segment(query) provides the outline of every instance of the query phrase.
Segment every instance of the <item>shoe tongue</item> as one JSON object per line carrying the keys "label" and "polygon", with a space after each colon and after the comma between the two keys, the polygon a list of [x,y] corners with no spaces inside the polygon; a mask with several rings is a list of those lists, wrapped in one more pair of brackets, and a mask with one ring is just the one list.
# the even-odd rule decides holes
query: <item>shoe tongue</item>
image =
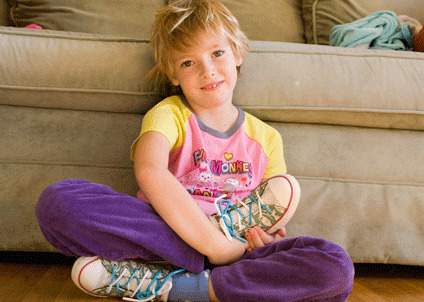
{"label": "shoe tongue", "polygon": [[[119,286],[124,289],[126,289],[132,292],[138,287],[139,283],[144,277],[141,271],[135,271],[134,267],[132,262],[128,262],[123,265],[121,265],[120,269],[115,271],[114,280],[109,279],[109,282],[115,282],[119,277]],[[143,284],[140,290],[142,291],[146,289],[148,284],[151,279],[150,273],[147,271],[148,276],[143,282]],[[130,282],[128,283],[129,278],[131,278]]]}
{"label": "shoe tongue", "polygon": [[262,201],[268,205],[274,205],[278,207],[281,207],[286,208],[287,206],[285,199],[281,199],[285,196],[287,196],[287,181],[282,178],[278,177],[269,180],[267,185],[261,197]]}

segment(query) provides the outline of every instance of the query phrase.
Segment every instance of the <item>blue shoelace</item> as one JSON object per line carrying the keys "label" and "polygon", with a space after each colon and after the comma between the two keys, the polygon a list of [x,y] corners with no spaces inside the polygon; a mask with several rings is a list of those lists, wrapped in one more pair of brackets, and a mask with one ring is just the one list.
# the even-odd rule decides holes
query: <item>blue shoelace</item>
{"label": "blue shoelace", "polygon": [[[226,199],[220,199],[215,201],[218,208],[218,212],[225,226],[224,232],[228,239],[235,238],[244,243],[248,242],[238,234],[234,227],[235,222],[230,212],[235,210],[238,216],[239,214],[239,221],[241,220],[240,217],[246,217],[241,212],[238,207],[233,204],[230,200]],[[251,220],[251,204],[249,204],[249,223]]]}
{"label": "blue shoelace", "polygon": [[[238,223],[241,224],[241,220],[246,217],[240,210],[240,208],[232,203],[230,199],[225,199],[225,194],[215,199],[215,205],[217,209],[218,214],[221,218],[224,225],[221,225],[224,233],[229,240],[232,240],[233,237],[242,242],[246,244],[247,240],[241,237],[234,227],[235,223],[234,219],[231,213],[233,211],[239,216]],[[254,201],[247,204],[248,205],[241,203],[244,207],[248,207],[248,224],[252,225],[253,220],[253,216],[252,214]],[[259,196],[257,196],[256,200],[258,204],[260,215],[262,215],[261,210],[264,209],[269,211],[269,206],[262,202]]]}
{"label": "blue shoelace", "polygon": [[[117,266],[113,266],[112,270],[111,289],[113,286],[115,290],[123,294],[127,291],[132,281],[136,279],[137,286],[133,293],[132,297],[123,297],[123,300],[132,301],[149,301],[158,296],[160,292],[168,280],[173,276],[177,274],[185,271],[185,269],[178,269],[171,272],[164,278],[161,280],[159,279],[164,272],[159,271],[153,275],[145,290],[143,291],[140,290],[145,279],[150,276],[146,273],[143,278],[138,277],[141,273],[140,269],[136,268],[131,271],[127,268],[118,276],[117,272],[119,268]],[[119,280],[124,276],[126,269],[131,274],[128,278],[126,283],[122,285],[119,284]],[[172,285],[167,289],[170,290]]]}

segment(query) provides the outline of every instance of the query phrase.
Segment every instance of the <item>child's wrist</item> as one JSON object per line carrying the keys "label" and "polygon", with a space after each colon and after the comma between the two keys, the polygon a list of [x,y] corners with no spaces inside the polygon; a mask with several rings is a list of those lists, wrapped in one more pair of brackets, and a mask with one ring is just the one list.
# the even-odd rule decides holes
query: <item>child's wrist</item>
{"label": "child's wrist", "polygon": [[212,264],[216,264],[220,265],[230,263],[235,261],[239,259],[245,252],[248,246],[248,244],[241,242],[237,240],[229,240],[225,238],[220,245],[213,254],[207,256],[208,259]]}

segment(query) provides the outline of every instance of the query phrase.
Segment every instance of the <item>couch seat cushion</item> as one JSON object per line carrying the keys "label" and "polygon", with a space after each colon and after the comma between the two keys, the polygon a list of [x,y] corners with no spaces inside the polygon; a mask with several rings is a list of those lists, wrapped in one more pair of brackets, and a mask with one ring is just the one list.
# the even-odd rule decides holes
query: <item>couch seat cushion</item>
{"label": "couch seat cushion", "polygon": [[241,74],[234,97],[234,102],[266,121],[331,124],[371,127],[424,130],[424,111],[422,76],[424,68],[424,55],[420,53],[382,50],[365,50],[316,45],[276,42],[252,42],[251,50],[242,67]]}
{"label": "couch seat cushion", "polygon": [[0,44],[0,104],[51,108],[120,112],[145,112],[157,99],[152,93],[143,90],[143,80],[145,75],[152,66],[152,52],[147,41],[90,34],[42,30],[31,30],[18,28],[0,27],[0,40],[5,43]]}
{"label": "couch seat cushion", "polygon": [[0,244],[0,250],[23,251],[34,251],[55,250],[43,237],[38,226],[34,210],[41,192],[50,184],[59,180],[73,178],[83,178],[95,182],[111,186],[119,192],[135,194],[137,187],[129,154],[130,145],[139,131],[141,116],[135,114],[113,113],[75,110],[62,110],[0,105],[0,135],[1,139],[0,158],[0,208],[2,215],[0,226],[3,235]]}

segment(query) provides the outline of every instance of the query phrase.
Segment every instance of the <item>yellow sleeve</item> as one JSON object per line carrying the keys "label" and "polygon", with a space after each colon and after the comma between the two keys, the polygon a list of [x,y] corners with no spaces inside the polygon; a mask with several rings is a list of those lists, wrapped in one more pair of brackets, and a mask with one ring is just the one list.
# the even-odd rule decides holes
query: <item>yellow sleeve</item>
{"label": "yellow sleeve", "polygon": [[248,136],[258,142],[262,147],[267,157],[268,161],[264,171],[264,174],[261,179],[265,179],[274,176],[278,174],[285,174],[287,171],[285,160],[284,158],[283,143],[280,133],[274,128],[252,115],[246,112],[246,124],[245,129]]}
{"label": "yellow sleeve", "polygon": [[131,147],[131,152],[130,157],[133,161],[136,146],[142,135],[147,132],[154,131],[163,134],[168,140],[171,146],[171,150],[181,145],[185,136],[185,125],[189,115],[184,105],[183,106],[178,97],[171,97],[161,102],[148,111],[143,118],[140,132],[138,136],[134,141]]}
{"label": "yellow sleeve", "polygon": [[268,156],[268,163],[265,170],[263,178],[265,179],[273,176],[279,174],[285,174],[287,171],[284,155],[283,146],[283,142],[280,133],[272,127],[273,132],[271,130],[268,142],[266,146],[267,151],[265,151]]}

